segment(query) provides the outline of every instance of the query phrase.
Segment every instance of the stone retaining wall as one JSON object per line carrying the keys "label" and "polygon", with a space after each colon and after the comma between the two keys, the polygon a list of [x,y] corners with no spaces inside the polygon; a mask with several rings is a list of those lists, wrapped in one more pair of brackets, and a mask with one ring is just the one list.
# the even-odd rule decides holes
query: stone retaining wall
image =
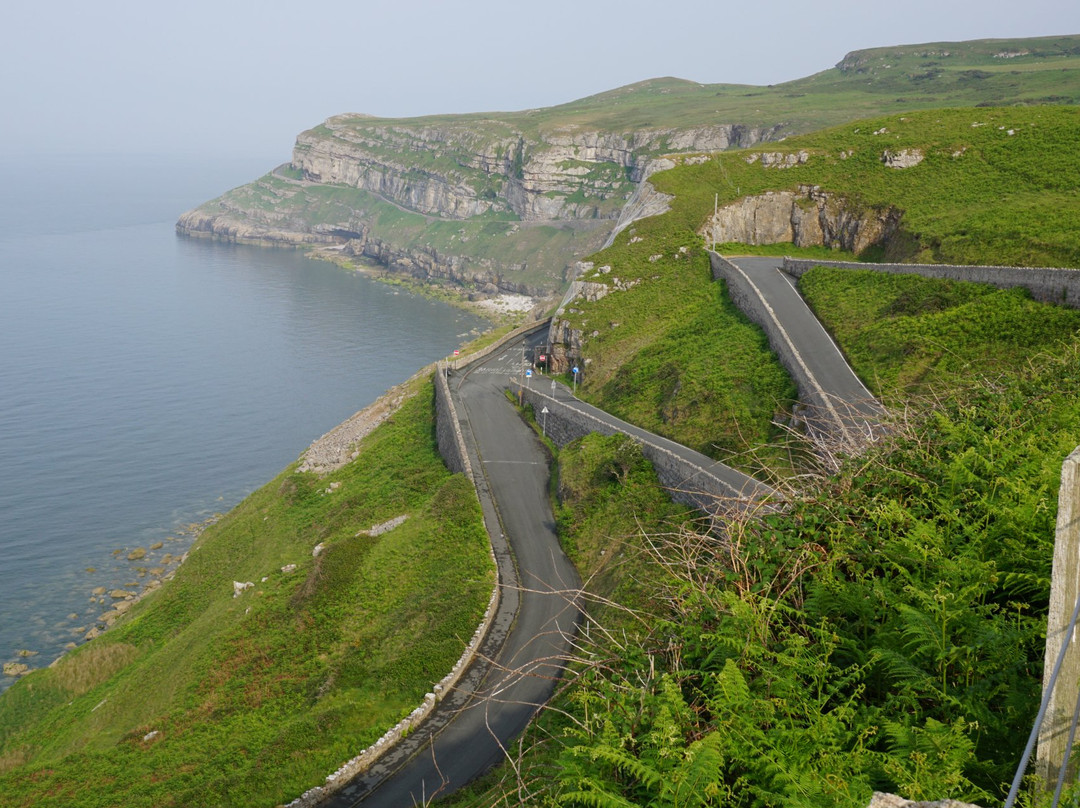
{"label": "stone retaining wall", "polygon": [[[631,434],[632,439],[639,443],[643,454],[652,464],[662,485],[669,491],[673,500],[715,516],[734,507],[741,509],[752,503],[752,493],[737,491],[706,469],[679,456],[664,447]],[[627,434],[615,426],[575,406],[573,402],[559,400],[531,388],[522,389],[515,384],[525,402],[532,406],[537,421],[542,423],[546,435],[560,447],[592,432],[604,435]],[[543,407],[548,408],[548,414],[542,415]],[[763,486],[755,491],[760,495]]]}
{"label": "stone retaining wall", "polygon": [[1024,268],[1020,267],[866,263],[787,258],[783,260],[783,269],[796,278],[815,266],[823,266],[847,269],[862,269],[893,274],[917,274],[925,277],[984,283],[1003,288],[1023,287],[1030,291],[1034,299],[1042,302],[1059,304],[1074,308],[1080,308],[1080,270],[1067,268]]}
{"label": "stone retaining wall", "polygon": [[448,469],[455,473],[463,473],[473,480],[473,473],[466,448],[456,408],[452,399],[447,380],[447,368],[446,363],[441,362],[436,365],[435,377],[436,434],[439,451]]}
{"label": "stone retaining wall", "polygon": [[[425,697],[421,704],[374,743],[326,777],[325,784],[311,789],[288,804],[286,808],[313,808],[346,785],[355,777],[367,771],[385,754],[427,719],[446,695],[451,692],[475,658],[502,606],[501,587],[507,583],[500,572],[483,619],[454,667]],[[459,370],[490,355],[510,341],[548,324],[544,321],[520,327],[481,351],[464,358],[438,363],[435,371],[436,431],[439,450],[448,468],[453,472],[466,474],[473,483],[485,515],[485,523],[491,543],[491,554],[496,570],[502,569],[497,555],[505,555],[506,549],[501,547],[496,551],[494,536],[501,535],[497,524],[492,524],[493,504],[484,500],[488,497],[486,485],[479,485],[474,475],[465,438],[447,380],[447,368]]]}
{"label": "stone retaining wall", "polygon": [[376,741],[327,777],[324,785],[312,788],[288,804],[285,808],[314,808],[357,776],[367,771],[381,756],[392,748],[426,719],[446,694],[451,692],[474,658],[498,612],[499,602],[499,586],[495,586],[484,617],[462,655],[452,669],[425,697],[422,703]]}

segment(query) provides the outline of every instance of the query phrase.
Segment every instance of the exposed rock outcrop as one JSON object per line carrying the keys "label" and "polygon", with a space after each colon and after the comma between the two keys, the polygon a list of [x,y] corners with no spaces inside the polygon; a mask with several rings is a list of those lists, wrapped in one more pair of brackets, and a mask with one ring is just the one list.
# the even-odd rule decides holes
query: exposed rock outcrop
{"label": "exposed rock outcrop", "polygon": [[616,217],[633,188],[647,176],[664,154],[695,151],[715,151],[753,145],[771,136],[773,130],[727,125],[637,130],[620,133],[566,127],[532,137],[494,120],[423,126],[394,125],[348,114],[329,119],[324,125],[299,135],[291,163],[308,181],[349,186],[373,192],[409,210],[450,219],[465,219],[491,212],[511,212],[525,222]]}
{"label": "exposed rock outcrop", "polygon": [[[539,297],[561,286],[573,261],[599,248],[604,238],[638,218],[666,211],[667,199],[644,181],[654,171],[675,165],[667,155],[750,146],[775,137],[780,127],[757,128],[727,124],[612,130],[563,123],[536,126],[524,112],[496,120],[469,116],[397,122],[357,115],[339,115],[298,136],[290,164],[179,217],[177,232],[245,243],[344,246],[342,255],[360,257],[416,278]],[[423,224],[419,216],[438,222],[485,223],[459,235],[445,227],[431,238],[415,235]]]}
{"label": "exposed rock outcrop", "polygon": [[744,198],[720,209],[707,220],[700,233],[707,241],[715,243],[738,242],[756,245],[789,242],[801,247],[820,246],[843,249],[858,254],[871,246],[883,244],[899,229],[901,214],[897,209],[861,208],[846,198],[827,193],[815,186],[802,185],[795,191],[777,191]]}
{"label": "exposed rock outcrop", "polygon": [[891,150],[885,150],[882,155],[881,160],[887,167],[899,169],[914,167],[923,161],[924,155],[920,149],[904,149],[895,152]]}
{"label": "exposed rock outcrop", "polygon": [[549,361],[549,367],[552,373],[565,373],[571,369],[573,361],[582,354],[583,332],[577,329],[573,329],[566,320],[557,317],[552,320],[549,332],[549,338],[551,354]]}
{"label": "exposed rock outcrop", "polygon": [[931,801],[911,801],[895,795],[881,792],[874,792],[873,796],[868,808],[978,808],[980,806],[951,799]]}

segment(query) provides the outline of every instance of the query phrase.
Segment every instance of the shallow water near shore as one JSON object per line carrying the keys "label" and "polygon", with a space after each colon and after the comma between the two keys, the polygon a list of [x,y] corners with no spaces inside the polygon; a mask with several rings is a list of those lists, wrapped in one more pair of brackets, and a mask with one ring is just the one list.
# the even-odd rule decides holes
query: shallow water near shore
{"label": "shallow water near shore", "polygon": [[[7,184],[0,198],[0,661],[45,666],[71,641],[78,642],[111,601],[107,594],[90,597],[95,587],[139,589],[192,539],[188,527],[230,507],[298,457],[309,443],[427,363],[449,354],[487,323],[465,312],[385,285],[293,251],[238,246],[176,237],[172,226],[181,212],[271,168],[274,162],[110,157],[31,161],[2,166]],[[126,560],[137,547],[148,551],[140,560]],[[12,677],[0,677],[0,691],[12,683]]]}

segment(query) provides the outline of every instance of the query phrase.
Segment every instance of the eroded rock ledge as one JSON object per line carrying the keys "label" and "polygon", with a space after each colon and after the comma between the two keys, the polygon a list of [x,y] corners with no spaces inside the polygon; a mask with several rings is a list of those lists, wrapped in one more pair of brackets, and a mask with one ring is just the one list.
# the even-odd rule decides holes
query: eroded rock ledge
{"label": "eroded rock ledge", "polygon": [[[520,114],[499,121],[476,118],[394,121],[355,115],[337,116],[298,136],[290,164],[182,215],[176,225],[180,234],[239,242],[280,246],[331,245],[343,247],[343,255],[361,256],[388,269],[426,280],[447,281],[474,289],[540,296],[562,286],[572,263],[599,248],[606,237],[636,217],[666,210],[667,200],[644,181],[655,170],[672,166],[671,155],[751,146],[776,137],[779,129],[726,124],[605,131],[577,125],[536,125]],[[432,226],[418,237],[416,216],[425,217]]]}
{"label": "eroded rock ledge", "polygon": [[710,243],[740,242],[753,245],[791,243],[799,247],[822,246],[841,249],[857,254],[872,246],[885,245],[900,230],[901,212],[894,208],[863,208],[844,197],[824,192],[817,186],[800,185],[796,191],[773,191],[745,198],[724,207],[708,218],[699,233]]}

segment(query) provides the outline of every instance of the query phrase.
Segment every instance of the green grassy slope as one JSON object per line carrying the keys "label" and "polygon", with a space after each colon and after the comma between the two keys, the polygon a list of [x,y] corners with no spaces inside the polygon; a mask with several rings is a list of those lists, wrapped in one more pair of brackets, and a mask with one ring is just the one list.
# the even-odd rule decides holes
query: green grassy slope
{"label": "green grassy slope", "polygon": [[859,370],[876,378],[920,376],[933,384],[900,400],[905,413],[891,439],[827,477],[804,477],[788,511],[731,523],[723,535],[709,534],[656,501],[649,470],[615,440],[587,439],[560,452],[561,527],[600,598],[592,602],[589,637],[563,696],[524,740],[528,754],[453,800],[454,805],[486,806],[528,797],[533,805],[865,806],[876,789],[914,800],[956,799],[1000,806],[1038,708],[1060,463],[1080,440],[1080,312],[1024,300],[1021,294],[933,280],[816,269],[811,274],[815,305],[845,301],[833,321],[857,317],[836,333],[849,354],[866,335],[897,339],[941,333],[943,319],[965,334],[927,376],[925,357],[917,352],[865,350]]}
{"label": "green grassy slope", "polygon": [[[651,500],[648,476],[616,442],[584,441],[560,452],[561,526],[598,593],[634,611],[600,600],[572,684],[525,740],[526,756],[453,800],[456,805],[485,806],[528,797],[533,803],[567,806],[865,806],[876,789],[914,800],[956,799],[1000,806],[1038,708],[1060,465],[1080,441],[1080,311],[1031,301],[1026,292],[953,282],[818,267],[801,278],[801,289],[857,370],[899,415],[892,437],[828,476],[805,473],[788,511],[731,523],[723,536],[709,535]],[[696,358],[698,350],[724,363],[711,344],[669,350],[705,306],[688,279],[704,284],[694,233],[711,211],[714,198],[814,182],[873,204],[900,205],[919,251],[995,264],[1003,254],[1044,263],[1075,263],[1079,165],[1065,144],[1079,141],[1075,109],[936,111],[861,122],[783,145],[812,152],[807,165],[771,172],[735,153],[654,177],[657,187],[678,195],[671,213],[640,222],[595,260],[611,267],[588,280],[626,287],[567,315],[584,332],[590,394],[601,403],[625,401],[612,382],[653,351],[667,352],[669,365]],[[874,159],[834,159],[840,150],[878,151],[884,128],[931,155],[918,167],[895,172]],[[738,388],[707,368],[694,368],[682,386],[707,382],[714,403]],[[698,422],[725,429],[728,405],[713,406]],[[711,304],[714,319],[736,323],[720,294]],[[742,343],[729,336],[724,347],[739,358]],[[672,430],[693,436],[695,431],[675,421]],[[635,379],[647,397],[648,379]]]}
{"label": "green grassy slope", "polygon": [[[750,126],[782,126],[785,134],[803,133],[859,118],[906,110],[959,106],[1080,103],[1080,36],[1050,37],[919,44],[855,51],[833,67],[811,76],[769,86],[708,84],[672,77],[651,79],[550,108],[457,116],[434,116],[392,120],[398,124],[422,126],[452,121],[467,122],[473,131],[490,131],[491,138],[506,136],[507,126],[530,135],[570,126],[618,132],[644,128],[695,126],[713,123],[734,123]],[[384,120],[366,118],[367,123]]]}
{"label": "green grassy slope", "polygon": [[[1080,237],[1073,226],[1080,204],[1076,178],[1080,173],[1080,159],[1073,145],[1080,136],[1080,110],[1072,107],[1049,106],[927,111],[860,121],[752,151],[808,152],[808,162],[781,170],[746,161],[746,152],[717,155],[703,165],[684,166],[654,177],[657,188],[680,197],[674,214],[680,228],[698,230],[712,211],[717,194],[721,205],[751,195],[812,185],[852,200],[855,210],[893,207],[902,211],[901,234],[890,248],[896,258],[941,263],[979,263],[1028,266],[1080,266]],[[926,159],[908,169],[888,168],[882,161],[883,152],[918,148]]]}
{"label": "green grassy slope", "polygon": [[[754,150],[716,154],[704,163],[683,165],[651,178],[657,189],[675,196],[670,213],[636,222],[609,249],[592,257],[596,267],[583,278],[616,290],[596,302],[573,301],[564,318],[583,335],[583,394],[592,402],[662,434],[717,455],[748,452],[763,441],[778,439],[774,418],[787,407],[793,392],[762,338],[726,300],[722,286],[712,281],[698,234],[719,198],[720,206],[754,194],[812,186],[847,199],[854,210],[893,207],[902,211],[901,231],[892,244],[874,254],[953,263],[1080,266],[1080,189],[1080,155],[1069,145],[1080,141],[1080,109],[1052,107],[936,110],[861,121]],[[808,152],[808,162],[782,170],[747,161],[748,154],[761,151]],[[880,156],[884,149],[922,149],[926,159],[915,167],[899,170],[884,166]],[[837,308],[837,329],[880,316],[857,298],[847,298],[859,312]],[[761,460],[736,457],[733,461],[753,469]],[[921,372],[901,355],[905,375]],[[933,351],[949,355],[944,334]],[[863,351],[879,350],[892,337],[884,337]],[[755,251],[746,245],[723,245],[733,252]],[[771,250],[799,253],[788,244]],[[964,330],[956,325],[952,338],[961,338]]]}
{"label": "green grassy slope", "polygon": [[[359,458],[323,479],[289,468],[203,534],[171,583],[133,608],[130,615],[101,637],[13,685],[0,700],[0,805],[270,805],[291,799],[314,785],[408,714],[453,666],[482,617],[495,578],[478,502],[467,479],[447,472],[434,444],[432,387],[426,384],[399,412],[362,442]],[[401,526],[374,538],[360,532],[402,514],[409,517]],[[234,599],[232,581],[255,583]]]}

